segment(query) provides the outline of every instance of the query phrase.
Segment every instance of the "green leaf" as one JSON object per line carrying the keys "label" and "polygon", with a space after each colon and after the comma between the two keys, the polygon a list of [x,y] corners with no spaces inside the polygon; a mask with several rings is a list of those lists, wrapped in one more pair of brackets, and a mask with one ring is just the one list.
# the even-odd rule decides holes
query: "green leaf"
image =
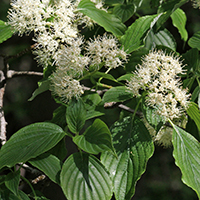
{"label": "green leaf", "polygon": [[4,21],[0,20],[0,43],[4,42],[5,41],[11,37],[12,37],[12,36],[14,32],[11,28],[11,26],[6,24]]}
{"label": "green leaf", "polygon": [[94,3],[88,0],[81,0],[78,6],[78,11],[89,17],[101,26],[108,32],[110,32],[114,34],[115,36],[119,36],[123,35],[126,29],[126,26],[121,22],[119,18],[112,14],[110,14],[103,10],[100,10],[96,8]]}
{"label": "green leaf", "polygon": [[192,48],[194,49],[191,49],[184,54],[182,55],[183,61],[184,65],[185,63],[185,68],[186,68],[188,73],[192,72],[193,74],[194,72],[196,76],[196,72],[200,69],[198,69],[199,65],[199,52],[196,48]]}
{"label": "green leaf", "polygon": [[128,91],[129,90],[125,87],[127,86],[119,86],[117,87],[113,87],[107,91],[104,95],[102,100],[104,103],[109,102],[122,102],[129,99],[133,97],[132,93]]}
{"label": "green leaf", "polygon": [[166,1],[162,1],[162,4],[159,6],[158,13],[164,13],[159,19],[156,25],[157,26],[157,30],[165,23],[170,16],[176,9],[180,7],[184,4],[188,2],[188,0],[168,0]]}
{"label": "green leaf", "polygon": [[94,92],[96,93],[92,92],[92,93],[85,91],[83,96],[82,97],[83,102],[84,100],[85,108],[88,110],[94,110],[99,103],[101,102],[101,98],[98,93]]}
{"label": "green leaf", "polygon": [[149,107],[146,107],[144,103],[143,105],[143,108],[144,112],[143,112],[145,115],[145,117],[149,124],[158,132],[165,122],[164,116],[163,118],[161,115],[158,115],[156,110]]}
{"label": "green leaf", "polygon": [[18,196],[18,190],[20,179],[20,172],[19,170],[15,172],[11,172],[6,176],[5,183],[6,187],[17,196]]}
{"label": "green leaf", "polygon": [[184,11],[182,9],[178,8],[176,11],[171,14],[171,17],[173,25],[177,28],[180,34],[182,39],[185,41],[187,41],[188,37],[188,34],[186,29],[185,28],[187,18]]}
{"label": "green leaf", "polygon": [[96,71],[98,72],[96,72],[93,74],[92,74],[91,78],[96,79],[98,79],[102,77],[109,80],[117,82],[116,81],[116,79],[110,74],[106,74],[102,72]]}
{"label": "green leaf", "polygon": [[65,195],[68,200],[110,200],[112,195],[112,183],[108,174],[104,167],[96,157],[83,153],[75,153],[68,158],[65,162],[62,169],[61,174],[61,187]]}
{"label": "green leaf", "polygon": [[43,172],[54,182],[58,184],[60,184],[60,175],[62,163],[56,156],[49,154],[46,153],[39,156],[28,161],[29,163],[37,168]]}
{"label": "green leaf", "polygon": [[65,114],[66,116],[66,111],[67,107],[64,105],[59,106],[56,110],[55,109],[53,113],[53,117],[51,121],[51,122],[56,124],[63,128],[64,129],[67,124],[66,122],[66,118]]}
{"label": "green leaf", "polygon": [[199,131],[200,131],[200,111],[197,104],[193,102],[190,102],[189,108],[187,110],[187,114],[191,117],[189,118],[193,119]]}
{"label": "green leaf", "polygon": [[31,97],[30,99],[29,97],[29,101],[32,101],[35,97],[44,92],[48,90],[49,90],[50,83],[49,79],[41,82],[39,82],[39,86],[33,93]]}
{"label": "green leaf", "polygon": [[87,111],[86,120],[87,120],[97,117],[105,115],[105,114],[99,111],[92,110],[88,110],[90,111]]}
{"label": "green leaf", "polygon": [[116,200],[129,200],[134,195],[136,182],[140,179],[141,175],[144,173],[148,159],[151,157],[154,151],[154,147],[152,139],[148,131],[141,120],[136,119],[132,123],[130,117],[127,117],[117,122],[111,127],[111,131],[113,138],[113,143],[117,153],[118,158],[114,157],[113,155],[108,152],[102,154],[101,160],[104,165],[110,173],[113,181],[114,188],[114,192]]}
{"label": "green leaf", "polygon": [[130,26],[129,27],[125,34],[121,38],[121,42],[124,47],[124,50],[128,52],[126,53],[130,53],[138,49],[142,46],[143,46],[143,40],[147,33],[147,32],[153,25],[158,19],[160,15],[153,15],[151,16],[147,16],[141,17],[138,19]]}
{"label": "green leaf", "polygon": [[123,23],[125,22],[135,13],[136,9],[135,5],[133,4],[119,4],[121,5],[116,5],[113,10],[113,13],[120,18],[121,18],[121,19]]}
{"label": "green leaf", "polygon": [[149,53],[149,51],[145,48],[142,48],[138,49],[138,50],[131,53],[131,55],[130,55],[128,60],[130,61],[126,64],[125,65],[126,72],[129,73],[127,72],[132,73],[134,70],[135,72],[136,66],[136,65],[141,64],[141,59],[144,55]]}
{"label": "green leaf", "polygon": [[72,99],[69,104],[67,108],[66,115],[66,119],[68,126],[68,127],[72,133],[79,133],[79,132],[83,127],[85,123],[86,119],[86,111],[84,103],[82,99],[80,98],[78,99]]}
{"label": "green leaf", "polygon": [[200,31],[196,32],[190,39],[189,38],[188,45],[193,48],[198,48],[196,49],[200,50]]}
{"label": "green leaf", "polygon": [[174,38],[172,34],[166,29],[165,29],[163,30],[162,30],[155,34],[151,31],[146,40],[146,48],[151,49],[156,47],[157,46],[163,46],[173,50],[174,51],[176,51],[176,43]]}
{"label": "green leaf", "polygon": [[85,132],[81,135],[75,136],[73,139],[74,143],[80,148],[86,152],[89,153],[94,154],[98,154],[101,152],[108,151],[113,152],[114,155],[115,153],[115,151],[112,144],[111,134],[107,126],[104,122],[99,119],[96,119],[92,125],[87,128]]}
{"label": "green leaf", "polygon": [[190,134],[173,124],[172,125],[174,130],[173,133],[173,137],[172,141],[174,149],[173,154],[175,161],[176,165],[180,168],[182,175],[182,179],[183,183],[184,183],[193,189],[197,194],[200,199],[200,179],[199,175],[200,169],[200,145],[198,141]]}
{"label": "green leaf", "polygon": [[132,73],[128,73],[126,74],[121,76],[116,80],[121,81],[126,81],[126,80],[130,81],[130,78],[134,75]]}
{"label": "green leaf", "polygon": [[67,154],[67,151],[65,139],[64,137],[62,140],[57,143],[54,147],[50,149],[47,153],[51,154],[57,157],[58,159],[63,160],[66,158]]}
{"label": "green leaf", "polygon": [[13,135],[11,137],[2,147],[0,151],[0,169],[5,166],[11,167],[20,162],[25,162],[32,158],[36,157],[41,154],[47,151],[57,144],[65,135],[61,127],[51,123],[44,122],[42,123],[37,123],[29,125],[21,129]]}

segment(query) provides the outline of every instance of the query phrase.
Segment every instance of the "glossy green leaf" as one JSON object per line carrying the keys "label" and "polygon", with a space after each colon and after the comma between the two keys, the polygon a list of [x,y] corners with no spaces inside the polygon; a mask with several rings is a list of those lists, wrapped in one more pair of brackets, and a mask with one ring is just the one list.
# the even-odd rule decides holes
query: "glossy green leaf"
{"label": "glossy green leaf", "polygon": [[117,81],[116,80],[111,74],[106,74],[102,72],[97,71],[97,73],[96,71],[93,75],[92,73],[92,78],[94,79],[98,79],[102,77],[109,80],[113,81]]}
{"label": "glossy green leaf", "polygon": [[105,115],[105,114],[99,111],[92,110],[88,110],[90,111],[87,111],[86,120],[93,119],[91,118],[99,117]]}
{"label": "glossy green leaf", "polygon": [[42,123],[37,123],[29,125],[21,129],[13,135],[11,137],[2,147],[0,151],[0,169],[5,166],[11,167],[20,162],[25,162],[32,158],[36,157],[41,154],[47,151],[56,145],[65,135],[61,127],[51,123],[44,122]]}
{"label": "glossy green leaf", "polygon": [[116,80],[121,81],[126,81],[126,80],[130,81],[130,80],[133,75],[132,73],[128,73],[126,74],[121,76]]}
{"label": "glossy green leaf", "polygon": [[196,49],[200,50],[200,31],[196,32],[190,39],[189,38],[188,45],[193,48],[198,48]]}
{"label": "glossy green leaf", "polygon": [[65,162],[62,168],[61,175],[61,186],[63,191],[65,195],[68,200],[110,200],[112,195],[112,183],[110,179],[109,175],[103,166],[98,159],[93,156],[83,153],[75,153],[68,158]]}
{"label": "glossy green leaf", "polygon": [[72,133],[78,133],[83,127],[85,123],[86,119],[86,111],[84,103],[81,98],[77,99],[72,99],[69,104],[67,108],[66,115],[66,119],[68,126],[68,127]]}
{"label": "glossy green leaf", "polygon": [[49,90],[50,82],[49,80],[44,80],[46,81],[43,81],[39,83],[39,87],[34,91],[31,97],[30,99],[29,97],[29,101],[32,101],[35,97],[44,92],[48,90]]}
{"label": "glossy green leaf", "polygon": [[20,172],[19,170],[15,172],[9,172],[11,173],[7,174],[5,181],[5,184],[7,188],[17,196],[18,196],[18,190],[20,179]]}
{"label": "glossy green leaf", "polygon": [[114,87],[108,90],[104,95],[102,100],[104,103],[109,102],[122,102],[129,99],[133,97],[132,93],[128,91],[129,90],[125,87],[127,86],[117,86],[119,87]]}
{"label": "glossy green leaf", "polygon": [[118,158],[114,157],[113,155],[108,152],[102,154],[101,160],[104,165],[110,173],[113,181],[114,188],[114,192],[116,200],[129,200],[134,195],[136,182],[140,179],[141,175],[145,172],[148,159],[151,157],[154,151],[154,147],[152,139],[148,131],[140,119],[136,119],[132,123],[130,117],[126,117],[121,120],[116,122],[111,128],[111,132],[112,134],[114,147],[116,150]]}
{"label": "glossy green leaf", "polygon": [[177,10],[171,14],[171,17],[173,25],[177,28],[180,34],[182,39],[185,41],[187,41],[188,37],[188,34],[186,29],[185,28],[187,18],[184,11],[182,9],[178,8],[179,9],[175,9]]}
{"label": "glossy green leaf", "polygon": [[127,21],[135,12],[136,10],[136,6],[135,8],[134,4],[118,4],[120,5],[116,5],[113,10],[113,13],[121,19],[123,23]]}
{"label": "glossy green leaf", "polygon": [[173,133],[173,137],[172,141],[174,149],[173,154],[175,161],[176,165],[180,168],[182,175],[182,179],[183,183],[184,183],[193,189],[197,194],[200,199],[200,180],[199,176],[200,168],[200,143],[190,134],[173,124],[172,125],[174,130]]}
{"label": "glossy green leaf", "polygon": [[60,175],[62,163],[56,156],[49,154],[46,153],[39,156],[28,161],[29,163],[37,168],[44,173],[54,182],[58,184],[60,184]]}
{"label": "glossy green leaf", "polygon": [[155,34],[154,35],[153,31],[150,32],[145,42],[146,42],[145,44],[146,48],[151,49],[155,48],[157,46],[163,46],[173,50],[174,51],[176,51],[176,43],[174,38],[172,34],[166,29],[160,31]]}
{"label": "glossy green leaf", "polygon": [[14,32],[11,28],[11,26],[6,24],[4,21],[0,20],[0,43],[4,42],[5,41],[11,37],[12,37],[12,36]]}
{"label": "glossy green leaf", "polygon": [[126,27],[120,20],[120,19],[115,16],[115,15],[107,13],[106,11],[100,10],[96,8],[94,3],[88,0],[81,0],[78,6],[78,11],[89,17],[101,26],[108,32],[110,32],[114,34],[115,36],[119,36],[123,35],[126,29]]}
{"label": "glossy green leaf", "polygon": [[89,93],[88,94],[86,90],[84,93],[85,96],[82,96],[83,102],[84,100],[85,108],[88,110],[94,110],[99,103],[101,102],[101,98],[98,93],[95,92]]}
{"label": "glossy green leaf", "polygon": [[98,154],[101,152],[108,151],[113,152],[114,155],[115,153],[115,151],[112,144],[111,134],[110,131],[105,123],[99,119],[96,119],[92,125],[86,129],[86,131],[81,135],[75,136],[73,139],[74,143],[80,148],[86,152],[89,153],[94,154]]}
{"label": "glossy green leaf", "polygon": [[200,111],[197,104],[193,102],[190,102],[189,108],[187,109],[187,113],[192,120],[194,120],[195,123],[199,131],[200,131]]}
{"label": "glossy green leaf", "polygon": [[160,28],[167,20],[170,16],[175,10],[183,5],[189,1],[187,0],[169,0],[165,1],[162,1],[162,4],[159,6],[158,13],[164,13],[159,19],[156,25],[158,31],[159,28],[160,30]]}
{"label": "glossy green leaf", "polygon": [[128,52],[126,53],[130,53],[138,49],[142,46],[143,46],[143,40],[147,33],[147,32],[159,17],[158,15],[154,15],[150,16],[147,16],[141,17],[138,19],[130,26],[129,27],[125,34],[121,37],[121,42],[124,47],[124,50]]}

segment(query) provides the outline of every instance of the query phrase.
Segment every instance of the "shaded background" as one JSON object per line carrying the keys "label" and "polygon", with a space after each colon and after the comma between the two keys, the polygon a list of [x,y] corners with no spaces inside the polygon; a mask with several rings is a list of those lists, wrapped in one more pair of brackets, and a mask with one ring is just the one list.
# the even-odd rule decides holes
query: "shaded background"
{"label": "shaded background", "polygon": [[[6,120],[8,122],[7,129],[7,135],[8,139],[10,136],[21,128],[32,123],[37,122],[51,120],[53,111],[60,105],[55,103],[49,92],[46,92],[38,96],[32,101],[28,101],[32,93],[37,87],[37,82],[42,78],[35,76],[25,76],[21,77],[18,77],[8,80],[4,99],[4,108]],[[173,157],[172,156],[172,148],[166,149],[157,146],[153,157],[148,161],[147,170],[137,184],[136,188],[136,192],[132,200],[172,200],[196,200],[198,199],[194,191],[182,183],[180,170],[175,166]],[[19,37],[16,35],[0,45],[0,54],[5,54],[12,55],[18,53],[33,44],[31,35],[29,36]],[[19,58],[10,60],[10,69],[16,70],[37,71],[42,72],[42,68],[37,66],[33,55],[29,52]],[[186,13],[188,19],[186,27],[190,38],[195,32],[200,30],[200,11],[192,8],[191,3],[190,2],[181,7]],[[46,179],[45,183],[38,183],[35,187],[43,192],[46,197],[52,200],[64,200],[65,198],[60,188]],[[166,24],[166,28],[172,33],[176,39],[177,45],[177,52],[184,53],[188,48],[187,43],[184,50],[182,50],[183,44],[177,29],[172,26],[171,19],[169,19]],[[9,7],[9,0],[0,0],[0,20],[6,21],[7,11]],[[110,126],[116,119],[113,118],[113,113],[119,113],[120,109],[116,108],[112,112],[109,110],[107,115],[103,120]],[[148,3],[143,3],[143,7],[145,11],[140,13],[141,15],[146,14],[151,14],[155,11],[150,9]],[[67,144],[68,154],[69,154],[76,150],[69,138],[68,139]],[[0,69],[3,69],[3,61],[0,56]],[[23,188],[26,192],[30,192],[29,187],[25,186]],[[30,179],[35,178],[27,173],[27,177]],[[49,187],[44,187],[44,184],[49,184]]]}

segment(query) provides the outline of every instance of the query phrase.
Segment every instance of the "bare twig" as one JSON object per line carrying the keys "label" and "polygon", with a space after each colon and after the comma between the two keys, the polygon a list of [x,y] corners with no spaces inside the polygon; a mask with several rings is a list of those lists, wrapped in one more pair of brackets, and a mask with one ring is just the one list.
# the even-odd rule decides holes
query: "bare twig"
{"label": "bare twig", "polygon": [[8,70],[7,73],[7,78],[11,78],[19,76],[24,76],[28,75],[35,76],[43,76],[43,73],[42,72],[28,71],[22,71]]}
{"label": "bare twig", "polygon": [[3,71],[0,71],[0,80],[1,84],[0,91],[0,137],[2,145],[5,144],[6,140],[6,127],[7,123],[4,116],[3,105],[3,98],[5,90],[6,83],[5,82],[5,77]]}

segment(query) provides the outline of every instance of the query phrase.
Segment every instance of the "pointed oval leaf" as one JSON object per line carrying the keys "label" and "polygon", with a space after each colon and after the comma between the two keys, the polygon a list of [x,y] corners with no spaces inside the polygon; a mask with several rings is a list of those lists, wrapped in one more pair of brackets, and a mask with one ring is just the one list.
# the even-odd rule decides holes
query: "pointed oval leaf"
{"label": "pointed oval leaf", "polygon": [[37,123],[29,125],[21,129],[12,136],[11,137],[2,147],[0,151],[0,169],[5,166],[7,166],[11,167],[20,162],[25,162],[32,158],[36,157],[41,154],[47,151],[57,144],[65,135],[64,131],[60,127],[56,125],[51,123],[44,122],[42,123]]}
{"label": "pointed oval leaf", "polygon": [[158,15],[153,15],[151,16],[147,16],[141,17],[138,19],[130,26],[129,27],[125,34],[121,37],[121,42],[124,47],[124,50],[128,52],[126,53],[130,53],[137,49],[143,45],[143,40],[146,35],[147,31],[150,29],[151,25],[151,24]]}
{"label": "pointed oval leaf", "polygon": [[75,153],[68,158],[65,162],[62,168],[61,175],[61,186],[63,191],[65,195],[68,200],[110,200],[112,195],[112,183],[110,178],[104,167],[96,157],[83,153]]}
{"label": "pointed oval leaf", "polygon": [[129,99],[133,97],[133,94],[129,91],[128,90],[126,87],[127,86],[116,86],[118,87],[113,87],[107,91],[104,95],[102,100],[104,103],[109,102],[122,102]]}
{"label": "pointed oval leaf", "polygon": [[186,29],[185,28],[187,18],[184,11],[182,9],[178,8],[176,11],[171,14],[171,17],[173,25],[177,28],[180,34],[182,39],[185,41],[187,41],[188,37],[188,34]]}
{"label": "pointed oval leaf", "polygon": [[49,90],[50,84],[50,80],[48,79],[46,80],[45,80],[41,82],[40,81],[38,85],[40,86],[33,92],[33,93],[31,97],[30,99],[29,97],[29,101],[33,101],[31,100],[35,99],[35,97],[44,92],[48,90]]}
{"label": "pointed oval leaf", "polygon": [[196,49],[200,50],[200,31],[196,32],[190,39],[189,38],[188,45],[193,48],[198,48]]}
{"label": "pointed oval leaf", "polygon": [[173,124],[172,125],[174,130],[173,133],[173,137],[172,141],[174,149],[173,154],[175,161],[176,165],[180,168],[182,175],[182,179],[183,183],[184,183],[193,189],[197,194],[200,199],[200,173],[199,175],[200,169],[200,143],[190,134]]}
{"label": "pointed oval leaf", "polygon": [[67,108],[66,115],[66,120],[69,128],[72,133],[78,133],[83,127],[85,123],[86,119],[86,111],[84,103],[81,98],[77,99],[72,99]]}
{"label": "pointed oval leaf", "polygon": [[123,23],[125,22],[135,13],[136,9],[135,5],[133,4],[119,4],[121,5],[116,5],[113,10],[113,13],[120,18],[121,18],[121,19]]}
{"label": "pointed oval leaf", "polygon": [[32,159],[29,161],[28,162],[43,172],[54,182],[58,184],[60,184],[60,175],[62,163],[56,156],[49,154],[46,153]]}
{"label": "pointed oval leaf", "polygon": [[113,152],[114,155],[115,153],[115,151],[112,144],[111,134],[110,131],[105,123],[99,119],[96,119],[92,125],[86,129],[86,131],[82,134],[84,135],[75,136],[73,139],[74,143],[78,145],[77,146],[88,153],[95,154],[97,154],[101,152],[108,151]]}
{"label": "pointed oval leaf", "polygon": [[6,24],[4,21],[0,20],[0,43],[4,42],[5,41],[11,37],[12,37],[12,36],[14,32],[11,28],[11,26]]}
{"label": "pointed oval leaf", "polygon": [[11,172],[6,176],[5,183],[6,187],[17,196],[18,196],[18,190],[20,179],[20,172],[19,170],[15,172]]}
{"label": "pointed oval leaf", "polygon": [[130,117],[128,117],[116,122],[111,128],[111,132],[112,134],[114,147],[117,153],[118,158],[114,157],[113,155],[108,152],[102,154],[101,160],[104,165],[110,173],[113,181],[115,198],[118,200],[125,200],[123,199],[129,200],[133,195],[135,191],[135,187],[136,183],[144,172],[146,168],[147,161],[152,155],[154,151],[154,147],[152,139],[148,131],[141,120],[137,119],[136,118],[132,124]]}
{"label": "pointed oval leaf", "polygon": [[116,36],[120,36],[123,35],[126,29],[126,26],[120,21],[121,20],[114,15],[108,13],[103,10],[100,10],[96,8],[94,3],[89,0],[81,0],[78,6],[78,11],[89,17],[101,26],[107,31],[112,33]]}

